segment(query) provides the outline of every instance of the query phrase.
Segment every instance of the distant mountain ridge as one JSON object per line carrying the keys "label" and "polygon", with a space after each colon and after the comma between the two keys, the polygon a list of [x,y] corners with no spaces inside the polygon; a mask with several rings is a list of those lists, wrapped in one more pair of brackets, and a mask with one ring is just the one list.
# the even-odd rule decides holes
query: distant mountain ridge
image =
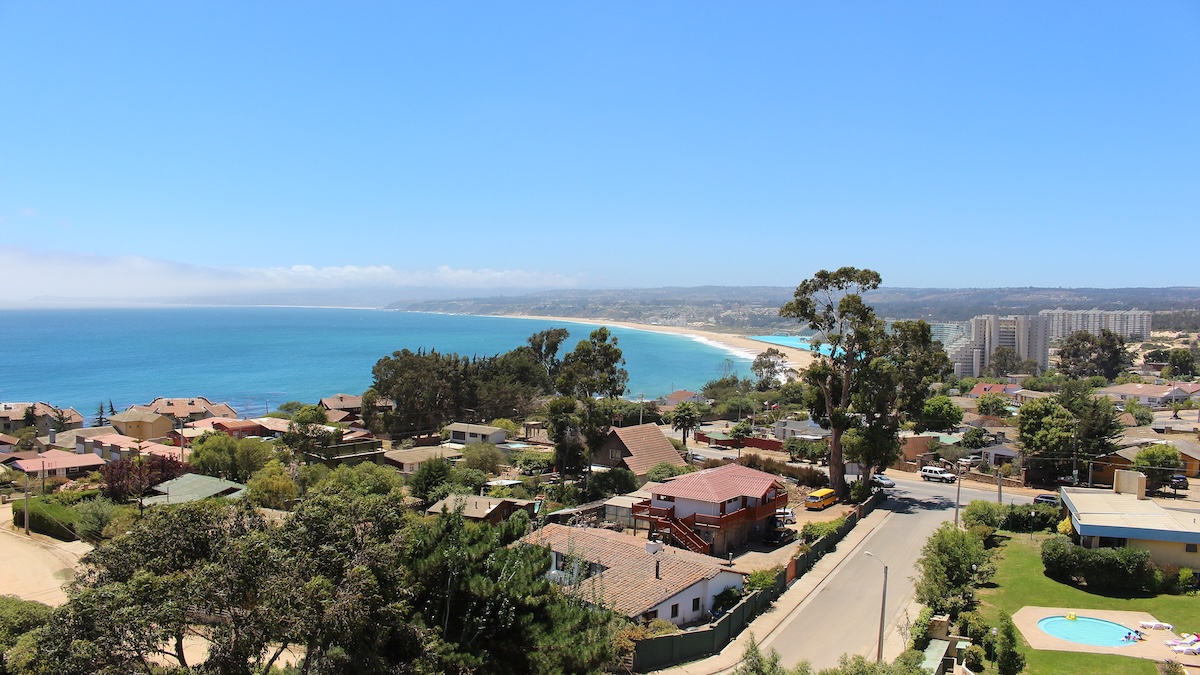
{"label": "distant mountain ridge", "polygon": [[[778,317],[778,308],[793,297],[794,287],[759,287],[704,286],[637,289],[571,290],[536,292],[530,294],[392,303],[388,309],[484,315],[551,316],[604,319],[670,326],[698,325],[739,330],[797,330],[795,321]],[[1046,308],[1127,310],[1136,308],[1159,312],[1200,308],[1200,287],[1138,288],[1022,288],[880,288],[865,295],[880,316],[896,319],[924,319],[928,321],[960,321],[982,314],[1033,314]]]}

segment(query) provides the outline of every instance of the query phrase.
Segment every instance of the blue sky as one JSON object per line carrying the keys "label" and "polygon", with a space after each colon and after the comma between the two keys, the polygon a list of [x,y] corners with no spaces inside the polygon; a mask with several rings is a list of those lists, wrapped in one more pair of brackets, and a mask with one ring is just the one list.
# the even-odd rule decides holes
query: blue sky
{"label": "blue sky", "polygon": [[818,269],[849,265],[878,269],[889,286],[1157,286],[1185,284],[1168,242],[1195,236],[1200,195],[1200,5],[1195,2],[821,3],[338,3],[210,2],[0,3],[0,279],[10,303],[41,297],[85,298],[277,291],[318,287],[512,289],[723,284],[792,286]]}

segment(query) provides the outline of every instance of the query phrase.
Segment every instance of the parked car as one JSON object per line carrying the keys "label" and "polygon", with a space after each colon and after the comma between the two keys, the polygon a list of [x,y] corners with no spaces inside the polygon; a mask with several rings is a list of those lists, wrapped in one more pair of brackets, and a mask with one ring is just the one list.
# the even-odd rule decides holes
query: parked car
{"label": "parked car", "polygon": [[783,544],[788,543],[796,539],[797,534],[794,530],[786,528],[776,528],[767,532],[764,538],[764,543],[769,544]]}
{"label": "parked car", "polygon": [[794,524],[797,522],[795,514],[793,510],[789,508],[780,508],[776,510],[775,517],[785,524]]}
{"label": "parked car", "polygon": [[948,483],[952,483],[957,480],[957,476],[941,467],[925,466],[920,471],[921,478],[926,481],[938,481]]}
{"label": "parked car", "polygon": [[1180,474],[1172,476],[1169,482],[1169,487],[1176,489],[1189,489],[1189,482],[1186,476]]}
{"label": "parked car", "polygon": [[891,488],[896,486],[895,481],[883,474],[877,473],[873,475],[871,482],[872,485],[884,488]]}
{"label": "parked car", "polygon": [[1036,505],[1042,503],[1046,504],[1059,505],[1059,498],[1057,494],[1047,493],[1041,494],[1034,497],[1033,501]]}

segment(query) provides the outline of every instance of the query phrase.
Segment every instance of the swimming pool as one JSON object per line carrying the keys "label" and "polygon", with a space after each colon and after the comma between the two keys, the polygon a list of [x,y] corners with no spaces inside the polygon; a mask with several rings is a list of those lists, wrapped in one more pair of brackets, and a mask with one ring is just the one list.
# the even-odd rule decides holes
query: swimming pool
{"label": "swimming pool", "polygon": [[1104,620],[1081,616],[1071,620],[1064,616],[1060,615],[1043,618],[1037,624],[1039,629],[1053,637],[1077,643],[1095,646],[1116,647],[1127,646],[1136,642],[1123,639],[1133,631],[1120,624]]}

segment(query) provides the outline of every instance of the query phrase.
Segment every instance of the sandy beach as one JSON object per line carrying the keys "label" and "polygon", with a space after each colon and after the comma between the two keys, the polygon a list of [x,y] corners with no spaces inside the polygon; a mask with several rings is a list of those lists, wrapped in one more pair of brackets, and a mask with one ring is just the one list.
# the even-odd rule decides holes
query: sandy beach
{"label": "sandy beach", "polygon": [[558,322],[593,325],[618,326],[622,328],[682,336],[710,344],[736,355],[751,359],[772,347],[777,349],[785,354],[788,366],[798,371],[804,369],[814,361],[813,355],[806,350],[775,345],[752,339],[744,335],[707,330],[689,326],[685,327],[651,325],[604,319],[534,315],[506,315],[515,318],[533,318]]}

